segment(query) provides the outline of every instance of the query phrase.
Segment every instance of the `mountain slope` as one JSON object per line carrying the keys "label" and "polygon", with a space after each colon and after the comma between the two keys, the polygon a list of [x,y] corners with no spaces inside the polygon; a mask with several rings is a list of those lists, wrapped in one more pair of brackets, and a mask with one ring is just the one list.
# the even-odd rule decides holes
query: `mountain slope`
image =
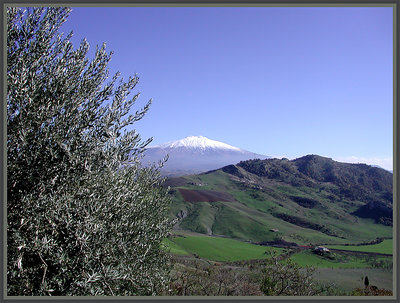
{"label": "mountain slope", "polygon": [[[176,228],[212,235],[220,235],[258,242],[279,241],[295,242],[299,244],[318,243],[354,243],[373,240],[377,237],[392,237],[392,174],[382,169],[366,165],[342,163],[318,156],[311,155],[290,161],[286,159],[249,160],[197,175],[168,179],[166,184],[172,187],[171,195],[175,197],[170,216],[178,215],[180,221]],[[218,197],[231,197],[228,199],[218,199]],[[191,195],[197,199],[190,199]]]}
{"label": "mountain slope", "polygon": [[218,141],[212,140],[202,136],[192,136],[176,141],[170,142],[156,146],[150,147],[145,151],[144,163],[156,162],[163,158],[168,154],[169,158],[162,170],[164,175],[175,176],[199,173],[222,167],[229,164],[234,164],[244,160],[259,158],[266,158],[267,156],[256,154]]}
{"label": "mountain slope", "polygon": [[340,191],[335,191],[336,194],[352,200],[360,199],[367,202],[378,201],[382,201],[388,203],[392,203],[392,195],[393,175],[385,170],[380,168],[374,167],[364,164],[353,164],[337,162],[329,158],[313,155],[309,155],[290,161],[286,160],[272,159],[267,161],[257,160],[239,163],[238,166],[243,168],[247,171],[257,175],[280,180],[295,186],[311,186],[321,183],[333,184],[339,187]]}

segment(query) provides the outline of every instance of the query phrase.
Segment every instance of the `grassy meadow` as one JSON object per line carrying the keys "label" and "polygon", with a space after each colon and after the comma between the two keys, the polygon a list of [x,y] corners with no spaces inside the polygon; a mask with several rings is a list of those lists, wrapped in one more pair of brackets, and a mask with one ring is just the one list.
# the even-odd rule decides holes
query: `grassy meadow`
{"label": "grassy meadow", "polygon": [[293,261],[302,266],[312,266],[318,268],[344,268],[342,269],[351,268],[367,268],[384,267],[387,269],[391,267],[392,257],[387,256],[379,256],[357,255],[341,253],[331,252],[330,254],[323,256],[318,255],[309,250],[305,250],[298,253],[293,254],[291,257]]}
{"label": "grassy meadow", "polygon": [[187,236],[185,237],[176,237],[164,240],[164,244],[171,253],[181,255],[187,255],[191,254],[207,260],[218,261],[235,261],[259,259],[265,259],[267,256],[266,252],[273,251],[280,252],[284,249],[256,245],[228,238],[201,236]]}
{"label": "grassy meadow", "polygon": [[356,251],[365,252],[378,253],[389,254],[393,254],[393,239],[386,239],[381,242],[381,243],[370,245],[353,246],[351,245],[346,246],[342,245],[334,245],[328,246],[328,248],[344,250]]}

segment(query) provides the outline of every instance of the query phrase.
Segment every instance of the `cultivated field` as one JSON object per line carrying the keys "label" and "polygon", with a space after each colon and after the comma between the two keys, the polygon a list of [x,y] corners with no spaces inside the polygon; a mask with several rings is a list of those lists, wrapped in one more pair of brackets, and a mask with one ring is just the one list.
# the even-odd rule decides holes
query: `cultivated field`
{"label": "cultivated field", "polygon": [[278,248],[261,246],[227,238],[200,236],[187,236],[185,237],[182,236],[170,238],[164,243],[170,247],[172,253],[189,255],[190,254],[197,256],[204,259],[215,261],[234,261],[258,259],[265,259],[267,256],[266,252],[273,251],[280,252],[284,249]]}
{"label": "cultivated field", "polygon": [[356,251],[365,252],[377,253],[386,254],[393,254],[393,239],[388,239],[384,240],[380,243],[372,245],[362,245],[356,246],[350,245],[346,246],[342,245],[334,245],[328,247],[330,248],[342,250]]}

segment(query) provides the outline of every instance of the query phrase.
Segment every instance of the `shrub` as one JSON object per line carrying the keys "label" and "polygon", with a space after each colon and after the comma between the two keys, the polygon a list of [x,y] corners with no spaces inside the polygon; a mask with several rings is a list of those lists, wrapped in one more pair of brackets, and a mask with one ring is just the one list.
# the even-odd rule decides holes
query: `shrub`
{"label": "shrub", "polygon": [[313,267],[308,267],[302,268],[290,259],[282,260],[275,253],[271,253],[271,258],[265,268],[264,275],[261,284],[261,291],[268,296],[310,296],[317,295],[317,288],[312,276],[314,271]]}

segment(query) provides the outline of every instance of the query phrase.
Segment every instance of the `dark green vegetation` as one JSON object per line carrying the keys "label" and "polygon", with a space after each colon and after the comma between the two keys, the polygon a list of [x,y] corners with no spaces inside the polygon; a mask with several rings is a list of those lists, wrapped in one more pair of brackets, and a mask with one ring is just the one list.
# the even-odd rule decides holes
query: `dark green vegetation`
{"label": "dark green vegetation", "polygon": [[[211,235],[223,235],[228,237],[257,242],[287,241],[301,245],[310,244],[334,244],[357,243],[372,240],[379,237],[392,238],[392,174],[382,169],[362,164],[349,164],[336,162],[328,158],[311,155],[291,161],[283,159],[251,160],[202,174],[169,179],[166,183],[172,187],[170,193],[173,198],[171,216],[180,218],[179,224],[175,228]],[[199,192],[209,193],[213,191],[233,198],[220,201],[204,196],[203,203],[196,199],[190,200],[187,196],[190,189],[199,197]],[[185,189],[185,198],[180,192]]]}
{"label": "dark green vegetation", "polygon": [[116,75],[108,80],[108,64],[111,59],[104,46],[97,49],[91,61],[87,57],[89,46],[84,39],[76,50],[72,45],[70,35],[64,37],[57,32],[70,13],[70,8],[29,8],[25,13],[17,7],[7,8],[7,182],[7,295],[14,296],[54,295],[61,296],[94,295],[155,295],[163,292],[168,283],[168,256],[160,247],[161,240],[166,237],[171,225],[168,215],[169,201],[166,190],[162,188],[158,167],[141,168],[139,159],[149,141],[142,142],[138,134],[125,128],[141,119],[151,103],[131,114],[132,107],[139,95],[130,95],[138,82],[136,75],[124,82]]}

